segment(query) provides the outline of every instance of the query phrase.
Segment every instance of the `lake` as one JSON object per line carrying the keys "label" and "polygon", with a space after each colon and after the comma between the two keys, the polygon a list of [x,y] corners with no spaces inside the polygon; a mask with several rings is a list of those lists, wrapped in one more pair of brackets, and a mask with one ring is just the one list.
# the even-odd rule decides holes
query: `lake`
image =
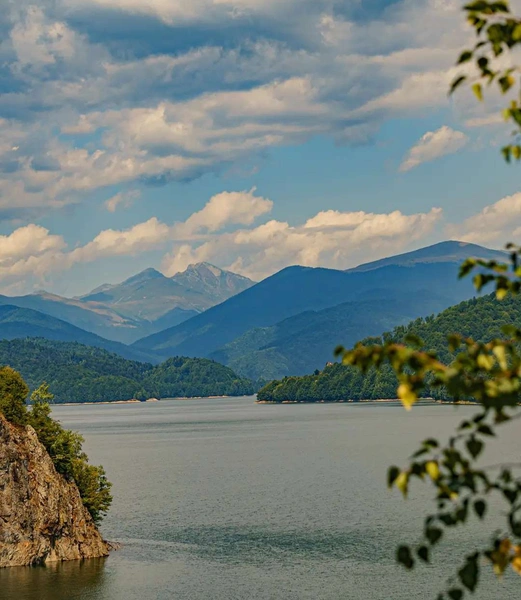
{"label": "lake", "polygon": [[[432,405],[418,406],[408,414],[397,404],[256,405],[251,398],[164,401],[146,404],[83,406],[55,406],[53,413],[64,425],[83,433],[92,462],[103,464],[113,485],[114,504],[101,529],[105,538],[123,543],[123,548],[106,559],[44,567],[0,570],[0,598],[12,600],[333,600],[405,600],[434,598],[457,567],[452,554],[466,543],[485,544],[494,524],[484,532],[475,529],[458,531],[439,548],[434,567],[422,567],[410,575],[394,564],[394,551],[400,541],[415,541],[422,528],[422,507],[429,505],[426,486],[414,485],[412,497],[405,501],[384,486],[388,464],[403,464],[422,439],[436,435],[447,436],[458,421],[476,410],[468,406]],[[486,461],[519,459],[521,440],[519,423],[505,426],[502,444],[495,442]],[[492,600],[520,598],[521,579],[509,574],[500,585],[486,576],[481,593],[472,598]]]}

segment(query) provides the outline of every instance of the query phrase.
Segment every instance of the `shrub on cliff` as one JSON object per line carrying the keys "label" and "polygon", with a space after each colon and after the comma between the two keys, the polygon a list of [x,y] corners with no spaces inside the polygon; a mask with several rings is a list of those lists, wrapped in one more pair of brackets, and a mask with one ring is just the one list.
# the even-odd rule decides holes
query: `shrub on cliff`
{"label": "shrub on cliff", "polygon": [[26,425],[28,416],[26,405],[26,399],[30,390],[22,378],[20,374],[8,366],[0,368],[0,410],[9,421],[17,425]]}
{"label": "shrub on cliff", "polygon": [[99,524],[111,505],[112,499],[110,492],[111,484],[107,479],[103,467],[89,464],[87,455],[82,451],[83,438],[80,434],[63,428],[60,423],[51,418],[50,403],[53,399],[48,384],[44,383],[31,394],[32,409],[29,414],[28,421],[34,428],[40,441],[45,447],[52,459],[57,471],[69,480],[73,480],[78,487],[83,503],[96,523]]}
{"label": "shrub on cliff", "polygon": [[19,425],[31,425],[36,432],[39,440],[46,449],[57,471],[67,479],[76,483],[83,503],[98,525],[109,508],[113,498],[110,493],[111,483],[107,480],[104,469],[100,466],[89,465],[87,454],[82,450],[83,439],[80,434],[63,428],[60,423],[52,419],[50,404],[54,398],[45,382],[31,394],[32,408],[28,411],[26,403],[29,389],[19,373],[8,367],[0,368],[0,411],[11,423]]}

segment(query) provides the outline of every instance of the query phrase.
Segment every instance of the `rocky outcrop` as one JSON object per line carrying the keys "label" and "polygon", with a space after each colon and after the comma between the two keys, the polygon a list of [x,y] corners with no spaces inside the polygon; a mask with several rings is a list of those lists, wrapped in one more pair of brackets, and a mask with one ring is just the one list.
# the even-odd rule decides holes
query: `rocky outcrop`
{"label": "rocky outcrop", "polygon": [[43,564],[49,562],[99,557],[108,555],[108,547],[101,537],[90,515],[83,505],[76,485],[65,480],[56,470],[51,459],[32,428],[11,425],[0,413],[0,567]]}

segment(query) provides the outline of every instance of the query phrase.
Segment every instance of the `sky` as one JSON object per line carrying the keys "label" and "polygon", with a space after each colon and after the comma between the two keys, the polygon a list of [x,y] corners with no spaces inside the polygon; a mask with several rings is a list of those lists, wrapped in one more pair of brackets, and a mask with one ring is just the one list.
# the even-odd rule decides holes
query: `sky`
{"label": "sky", "polygon": [[[43,289],[66,296],[80,295],[105,282],[118,282],[145,268],[154,267],[170,276],[196,262],[206,261],[258,280],[292,264],[343,269],[449,238],[497,247],[521,237],[520,167],[504,165],[498,153],[508,140],[509,130],[498,118],[501,100],[493,95],[479,105],[467,90],[449,99],[447,89],[458,71],[454,65],[461,50],[473,42],[473,34],[466,25],[459,0],[123,0],[0,0],[0,293],[15,295]],[[521,11],[521,0],[510,4]]]}

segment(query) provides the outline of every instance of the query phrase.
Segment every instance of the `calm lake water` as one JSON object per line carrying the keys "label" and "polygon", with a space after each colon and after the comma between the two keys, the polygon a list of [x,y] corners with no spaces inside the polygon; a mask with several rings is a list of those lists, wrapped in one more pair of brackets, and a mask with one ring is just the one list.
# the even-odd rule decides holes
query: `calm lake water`
{"label": "calm lake water", "polygon": [[[153,404],[56,407],[53,414],[66,426],[82,432],[86,439],[86,448],[93,462],[103,463],[114,486],[114,505],[102,528],[105,538],[122,542],[123,548],[106,559],[44,567],[0,570],[0,598],[12,600],[318,600],[392,600],[433,599],[455,569],[453,554],[464,542],[485,543],[493,526],[485,533],[461,530],[439,548],[435,567],[422,568],[411,575],[394,565],[394,552],[397,542],[415,540],[421,529],[421,508],[428,501],[420,487],[406,503],[385,487],[385,470],[390,463],[403,463],[420,440],[428,436],[448,434],[458,420],[473,412],[473,407],[418,406],[409,414],[395,404],[255,405],[252,398],[164,401]],[[499,587],[487,576],[477,600],[520,599],[521,581],[510,574]],[[518,459],[521,449],[521,428],[512,424],[504,428],[504,443],[494,445],[487,461]]]}

